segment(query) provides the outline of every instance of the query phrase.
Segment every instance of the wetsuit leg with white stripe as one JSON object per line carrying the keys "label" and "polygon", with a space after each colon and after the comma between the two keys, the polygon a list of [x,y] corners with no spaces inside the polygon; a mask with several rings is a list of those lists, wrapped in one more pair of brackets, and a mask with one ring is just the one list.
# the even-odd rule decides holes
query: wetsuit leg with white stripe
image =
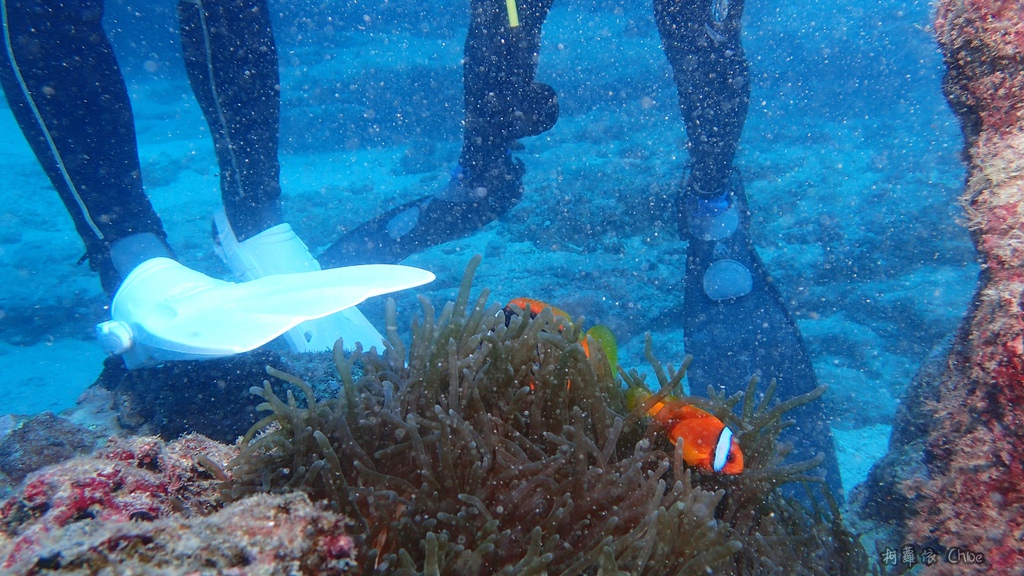
{"label": "wetsuit leg with white stripe", "polygon": [[0,50],[0,81],[17,122],[74,221],[75,227],[85,243],[91,267],[99,273],[105,289],[112,295],[121,279],[110,258],[110,244],[132,235],[151,233],[162,241],[167,235],[143,190],[133,115],[124,80],[101,22],[103,14],[103,0],[48,2],[40,0],[0,0],[3,40]]}

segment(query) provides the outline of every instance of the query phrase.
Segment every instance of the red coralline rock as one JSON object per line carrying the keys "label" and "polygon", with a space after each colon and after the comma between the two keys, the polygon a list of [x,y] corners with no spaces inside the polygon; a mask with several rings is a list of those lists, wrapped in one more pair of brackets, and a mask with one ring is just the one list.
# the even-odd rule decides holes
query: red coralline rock
{"label": "red coralline rock", "polygon": [[13,485],[19,484],[30,473],[41,468],[76,456],[91,453],[104,439],[104,435],[49,412],[44,412],[31,416],[8,415],[0,417],[0,495],[7,496],[13,486],[4,486],[4,476]]}
{"label": "red coralline rock", "polygon": [[[940,0],[935,25],[948,69],[944,91],[962,123],[969,170],[964,200],[974,241],[983,261],[983,271],[971,314],[957,340],[941,385],[933,424],[926,444],[929,479],[904,483],[905,493],[917,499],[917,514],[908,523],[908,540],[965,549],[984,554],[988,560],[977,570],[995,574],[1019,574],[1024,572],[1024,414],[1024,4],[1019,0]],[[963,567],[941,562],[931,568],[931,574],[962,573]]]}
{"label": "red coralline rock", "polygon": [[45,573],[182,574],[217,574],[249,576],[285,574],[335,575],[354,571],[357,553],[349,519],[311,503],[304,494],[258,495],[225,505],[217,490],[228,463],[238,449],[192,434],[166,444],[156,436],[110,440],[105,448],[88,457],[79,457],[40,470],[30,475],[15,494],[0,504],[0,574],[22,575]]}
{"label": "red coralline rock", "polygon": [[3,570],[2,574],[25,575],[42,573],[181,574],[212,574],[246,576],[304,574],[330,576],[355,572],[356,547],[347,518],[315,506],[302,492],[280,495],[258,494],[231,504],[207,517],[189,517],[173,516],[150,522],[102,522],[93,520],[76,523],[43,535],[32,544],[32,555],[24,553]]}
{"label": "red coralline rock", "polygon": [[8,569],[30,557],[38,557],[37,547],[47,536],[77,523],[89,520],[104,523],[147,521],[182,513],[206,515],[220,507],[221,502],[217,487],[227,463],[238,451],[198,435],[191,435],[167,444],[155,437],[140,437],[129,439],[111,438],[105,447],[88,457],[78,457],[40,470],[29,475],[18,491],[0,505],[0,571]]}

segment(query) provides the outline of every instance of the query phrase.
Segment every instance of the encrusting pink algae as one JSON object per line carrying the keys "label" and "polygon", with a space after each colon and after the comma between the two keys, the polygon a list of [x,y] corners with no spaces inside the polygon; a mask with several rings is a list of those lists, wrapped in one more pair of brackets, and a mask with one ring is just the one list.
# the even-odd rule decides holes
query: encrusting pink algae
{"label": "encrusting pink algae", "polygon": [[[926,476],[904,481],[902,490],[912,500],[914,511],[905,525],[908,542],[938,542],[944,549],[961,548],[983,553],[988,559],[977,569],[993,574],[1018,574],[1024,571],[1024,430],[1024,6],[1017,0],[940,0],[934,28],[948,67],[944,90],[963,127],[968,174],[963,201],[973,239],[982,260],[983,269],[970,313],[957,337],[939,385],[925,447]],[[928,574],[959,574],[966,568],[941,561],[928,569]]]}
{"label": "encrusting pink algae", "polygon": [[259,495],[224,508],[219,489],[226,464],[238,450],[194,434],[166,443],[155,436],[113,440],[91,456],[74,458],[30,474],[17,493],[0,505],[0,574],[154,574],[210,573],[247,575],[296,574],[341,574],[351,569],[356,548],[347,518],[313,505],[304,494]]}

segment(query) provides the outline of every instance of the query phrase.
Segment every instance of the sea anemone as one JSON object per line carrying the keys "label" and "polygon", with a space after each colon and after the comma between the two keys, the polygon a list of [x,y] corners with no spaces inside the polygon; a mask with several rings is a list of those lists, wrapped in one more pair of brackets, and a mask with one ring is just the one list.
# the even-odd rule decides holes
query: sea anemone
{"label": "sea anemone", "polygon": [[[599,346],[581,347],[579,324],[557,319],[549,310],[506,320],[498,305],[488,305],[486,289],[471,303],[470,292],[478,257],[471,260],[456,301],[445,305],[440,314],[422,297],[423,321],[413,323],[409,348],[399,339],[394,302],[386,306],[387,337],[384,352],[335,349],[335,360],[344,385],[336,397],[320,401],[302,380],[271,368],[269,373],[296,386],[305,400],[300,403],[290,389],[282,400],[267,381],[251,390],[265,400],[259,408],[270,412],[241,440],[241,453],[230,465],[231,478],[222,485],[225,498],[238,499],[252,493],[299,491],[355,518],[363,537],[359,562],[367,574],[771,574],[852,574],[865,572],[866,554],[843,524],[834,502],[809,510],[777,493],[783,482],[802,481],[825,488],[807,473],[819,462],[785,464],[777,439],[785,410],[815,399],[820,391],[772,405],[772,389],[755,405],[753,380],[747,393],[726,399],[715,395],[693,401],[731,424],[751,462],[746,472],[730,477],[689,469],[680,454],[644,416],[642,406],[627,414],[620,375],[632,385],[644,384],[637,372],[614,374]],[[676,391],[687,364],[665,370],[652,355],[648,349],[662,392]]]}

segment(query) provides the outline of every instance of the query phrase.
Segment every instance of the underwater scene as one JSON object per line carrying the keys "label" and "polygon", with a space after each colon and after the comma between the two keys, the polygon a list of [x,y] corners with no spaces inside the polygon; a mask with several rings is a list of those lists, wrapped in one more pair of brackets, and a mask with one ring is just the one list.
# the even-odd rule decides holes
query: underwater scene
{"label": "underwater scene", "polygon": [[772,0],[470,0],[462,3],[227,0],[43,2],[0,0],[3,32],[0,174],[6,195],[0,224],[0,574],[1024,574],[1024,258],[1020,233],[1024,209],[1024,8],[1016,1]]}

